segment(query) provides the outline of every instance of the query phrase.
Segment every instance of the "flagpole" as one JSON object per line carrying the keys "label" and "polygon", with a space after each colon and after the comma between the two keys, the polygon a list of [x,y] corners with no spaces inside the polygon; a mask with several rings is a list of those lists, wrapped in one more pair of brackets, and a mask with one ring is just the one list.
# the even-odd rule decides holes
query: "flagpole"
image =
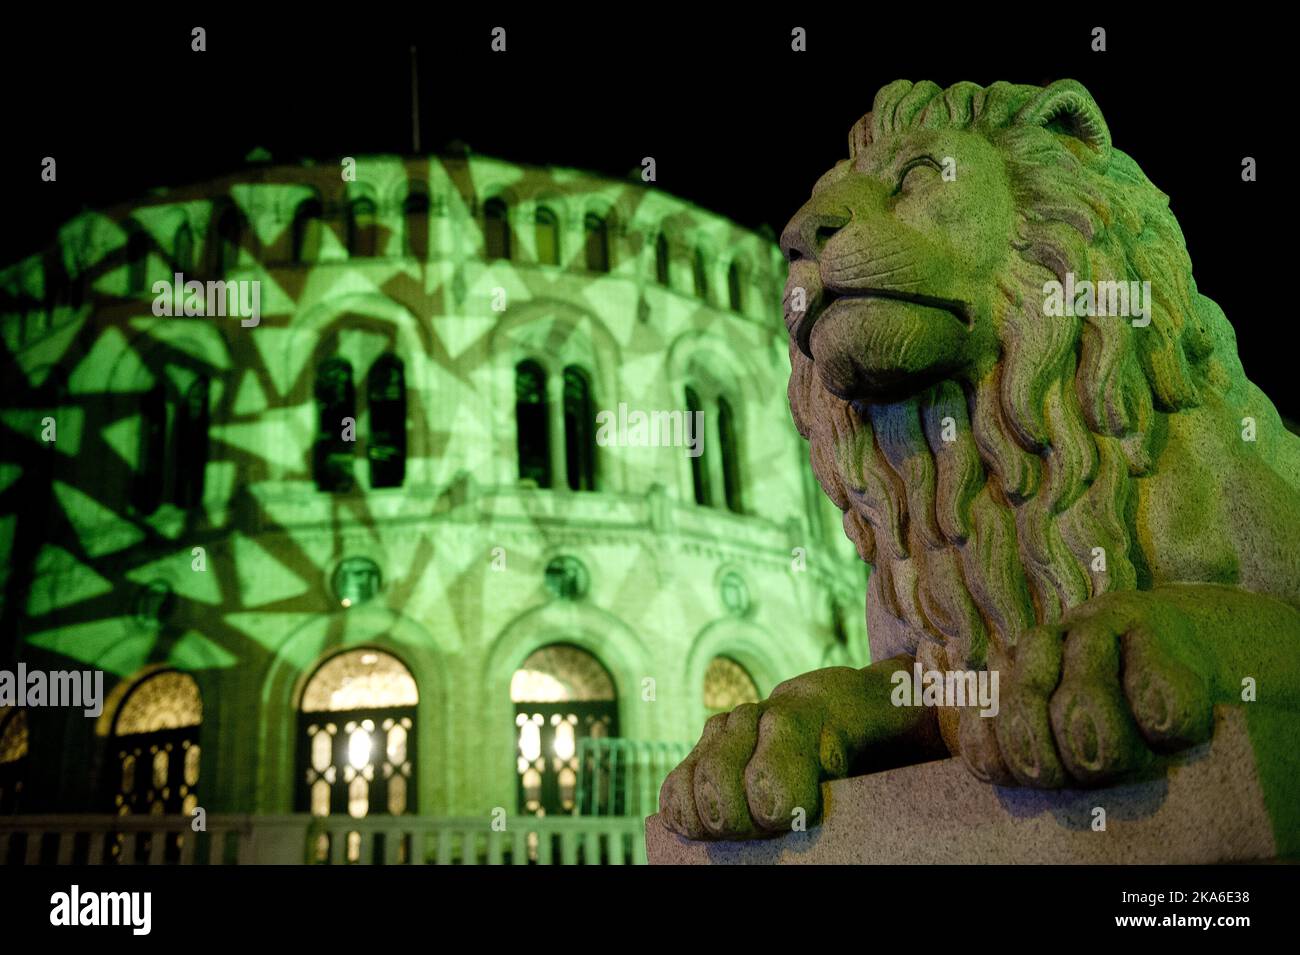
{"label": "flagpole", "polygon": [[416,155],[420,154],[419,96],[418,89],[418,75],[417,52],[416,48],[413,44],[410,48],[411,66],[411,91],[412,113],[412,129],[413,151]]}

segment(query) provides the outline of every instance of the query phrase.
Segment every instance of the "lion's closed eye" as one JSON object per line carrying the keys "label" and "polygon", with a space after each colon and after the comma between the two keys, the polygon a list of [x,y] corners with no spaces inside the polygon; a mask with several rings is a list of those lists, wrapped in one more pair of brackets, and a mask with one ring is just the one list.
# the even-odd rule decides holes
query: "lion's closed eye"
{"label": "lion's closed eye", "polygon": [[911,160],[903,166],[899,174],[894,194],[897,195],[910,193],[924,187],[941,178],[942,169],[936,160],[928,156],[922,156]]}

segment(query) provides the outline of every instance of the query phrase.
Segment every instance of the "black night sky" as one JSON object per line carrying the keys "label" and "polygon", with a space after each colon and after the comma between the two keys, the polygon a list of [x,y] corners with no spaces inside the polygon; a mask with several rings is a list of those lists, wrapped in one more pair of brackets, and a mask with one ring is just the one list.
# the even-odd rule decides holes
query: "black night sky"
{"label": "black night sky", "polygon": [[[1200,291],[1218,301],[1235,326],[1245,370],[1291,418],[1300,417],[1290,321],[1267,292],[1293,273],[1292,247],[1272,224],[1290,207],[1281,141],[1292,124],[1284,31],[1260,14],[1205,23],[1185,14],[1175,23],[1096,14],[1065,19],[1006,11],[965,20],[915,5],[901,16],[858,5],[849,12],[809,18],[802,7],[761,13],[686,15],[654,5],[610,5],[593,14],[567,8],[549,18],[495,12],[476,19],[447,17],[437,7],[377,8],[369,12],[309,8],[243,17],[186,10],[147,19],[56,11],[26,23],[7,22],[0,48],[5,94],[5,141],[0,166],[10,190],[1,262],[45,248],[58,224],[79,210],[130,198],[157,186],[199,180],[237,167],[253,147],[266,147],[277,161],[411,151],[410,46],[419,48],[422,148],[434,152],[459,139],[477,152],[520,162],[569,165],[621,177],[653,155],[661,188],[752,226],[781,227],[822,172],[845,153],[847,129],[870,107],[875,89],[897,78],[1041,83],[1069,76],[1087,85],[1105,114],[1115,140],[1168,195],[1187,238]],[[40,182],[40,161],[49,154],[58,160],[58,183]],[[790,29],[808,28],[809,52],[790,52]],[[508,53],[490,52],[490,30],[507,28]],[[207,28],[207,53],[190,51],[191,27]],[[1258,160],[1259,182],[1241,182],[1243,156]],[[1107,53],[1090,50],[1092,27],[1107,28]]]}

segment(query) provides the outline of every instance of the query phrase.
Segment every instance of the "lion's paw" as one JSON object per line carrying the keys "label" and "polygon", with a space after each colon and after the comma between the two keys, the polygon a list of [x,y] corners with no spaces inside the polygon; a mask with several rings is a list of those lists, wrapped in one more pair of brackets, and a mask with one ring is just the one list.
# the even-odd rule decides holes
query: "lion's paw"
{"label": "lion's paw", "polygon": [[1190,626],[1177,610],[1147,592],[1106,594],[1075,609],[1056,626],[1031,629],[1017,644],[1009,685],[1002,690],[1002,704],[993,724],[1002,758],[1016,780],[1027,787],[1054,788],[1076,784],[1097,785],[1115,780],[1147,766],[1157,753],[1173,751],[1208,739],[1212,730],[1212,705],[1208,679],[1191,651],[1196,641]]}
{"label": "lion's paw", "polygon": [[848,761],[843,743],[833,731],[825,728],[824,712],[813,698],[774,697],[758,704],[744,704],[727,714],[714,715],[706,724],[701,739],[684,761],[667,776],[660,793],[660,814],[670,829],[691,839],[740,839],[789,833],[795,820],[815,821],[820,811],[820,781],[846,773]]}

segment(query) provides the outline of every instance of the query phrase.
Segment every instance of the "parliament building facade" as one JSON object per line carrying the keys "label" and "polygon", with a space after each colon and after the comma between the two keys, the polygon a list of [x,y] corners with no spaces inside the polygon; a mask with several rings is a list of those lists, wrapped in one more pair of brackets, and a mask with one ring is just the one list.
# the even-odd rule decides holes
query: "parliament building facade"
{"label": "parliament building facade", "polygon": [[[816,484],[787,407],[788,347],[779,309],[784,266],[774,242],[640,181],[617,181],[569,169],[527,167],[468,154],[443,158],[366,157],[290,167],[255,161],[240,173],[73,218],[50,249],[0,271],[3,391],[0,413],[0,670],[103,670],[106,696],[96,718],[69,707],[8,705],[0,710],[0,814],[218,814],[465,818],[639,815],[710,714],[768,694],[779,681],[818,666],[868,663],[863,610],[866,573]],[[702,423],[696,455],[681,435],[655,444],[597,428],[599,414]]]}

